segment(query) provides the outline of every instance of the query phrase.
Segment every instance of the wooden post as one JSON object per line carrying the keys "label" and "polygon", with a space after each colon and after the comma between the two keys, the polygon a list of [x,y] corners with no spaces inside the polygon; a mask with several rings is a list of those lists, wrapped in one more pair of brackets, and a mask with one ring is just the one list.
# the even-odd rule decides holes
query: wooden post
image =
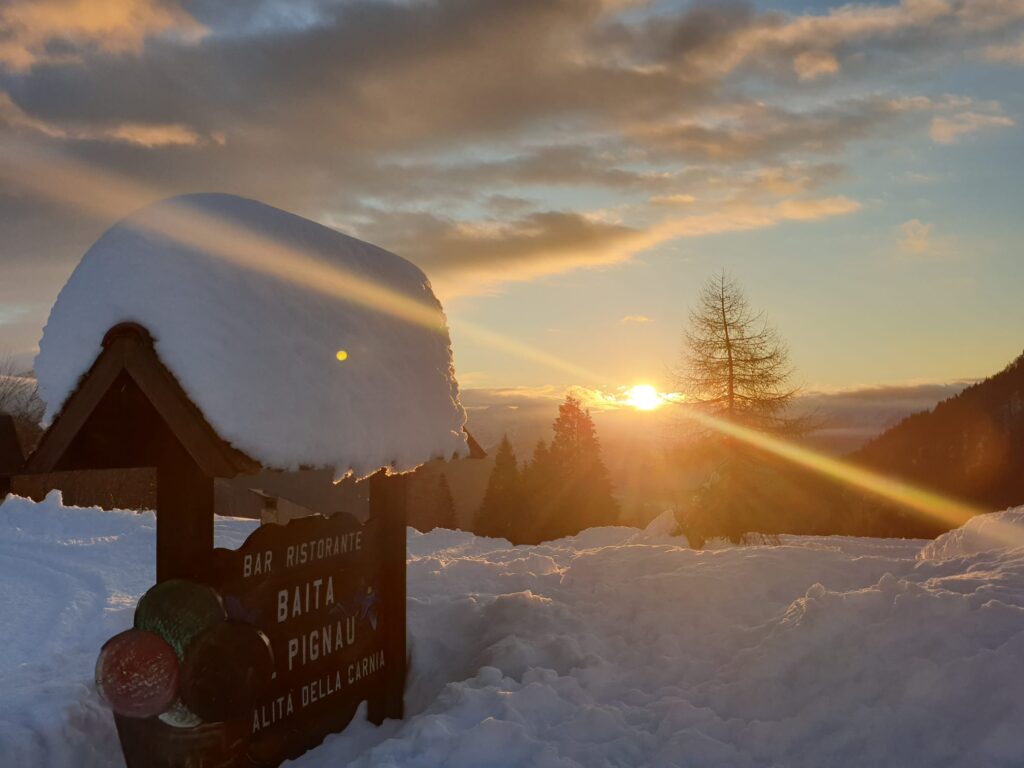
{"label": "wooden post", "polygon": [[192,462],[176,461],[158,468],[157,478],[156,567],[156,579],[157,583],[174,578],[201,580],[204,574],[214,546],[214,479],[204,475]]}
{"label": "wooden post", "polygon": [[407,663],[406,654],[406,528],[407,477],[401,475],[387,476],[382,470],[370,478],[370,516],[378,531],[381,554],[381,622],[384,635],[385,680],[383,693],[368,702],[368,719],[378,725],[386,718],[401,719],[404,714],[404,693]]}

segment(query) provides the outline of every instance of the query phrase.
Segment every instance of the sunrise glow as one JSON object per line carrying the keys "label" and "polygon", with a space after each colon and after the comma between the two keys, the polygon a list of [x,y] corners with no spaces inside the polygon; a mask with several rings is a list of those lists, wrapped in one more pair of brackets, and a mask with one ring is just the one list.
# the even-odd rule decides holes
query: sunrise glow
{"label": "sunrise glow", "polygon": [[651,411],[663,405],[665,401],[653,386],[644,384],[637,385],[626,391],[626,398],[625,403],[639,410],[646,411]]}

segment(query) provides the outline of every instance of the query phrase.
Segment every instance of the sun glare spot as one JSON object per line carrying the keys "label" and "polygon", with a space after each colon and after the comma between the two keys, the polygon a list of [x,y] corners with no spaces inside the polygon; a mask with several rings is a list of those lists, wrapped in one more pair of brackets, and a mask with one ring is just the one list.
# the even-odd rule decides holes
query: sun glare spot
{"label": "sun glare spot", "polygon": [[637,385],[626,391],[626,396],[625,403],[639,410],[650,411],[655,409],[662,405],[665,401],[653,386],[649,385]]}
{"label": "sun glare spot", "polygon": [[346,350],[339,350],[336,354],[336,359],[339,361],[344,361],[348,359],[348,354]]}

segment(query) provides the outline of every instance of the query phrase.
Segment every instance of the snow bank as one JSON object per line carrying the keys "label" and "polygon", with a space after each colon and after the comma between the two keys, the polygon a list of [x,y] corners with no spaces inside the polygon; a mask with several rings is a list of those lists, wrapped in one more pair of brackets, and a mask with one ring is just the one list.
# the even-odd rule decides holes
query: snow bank
{"label": "snow bank", "polygon": [[937,560],[956,557],[965,557],[992,550],[1024,548],[1024,506],[1000,512],[979,515],[971,519],[963,527],[947,532],[925,546],[918,557],[925,560]]}
{"label": "snow bank", "polygon": [[405,471],[435,457],[465,451],[462,429],[465,419],[454,378],[449,338],[442,310],[421,270],[400,257],[310,221],[257,202],[228,195],[204,194],[173,198],[138,211],[107,231],[82,259],[58,297],[45,327],[36,364],[41,393],[51,420],[99,352],[105,331],[119,322],[134,321],[144,325],[154,337],[158,354],[219,433],[246,453],[273,468],[333,467],[339,477],[350,470],[362,477],[388,464]]}
{"label": "snow bank", "polygon": [[[1024,699],[1024,551],[1006,550],[938,561],[916,559],[922,541],[788,537],[782,547],[736,547],[714,552],[690,550],[655,532],[612,527],[532,548],[445,530],[409,534],[409,623],[414,655],[405,720],[376,728],[361,720],[290,765],[300,768],[432,767],[481,768],[638,766],[836,768],[863,766],[1007,767],[1024,764]],[[11,764],[90,768],[119,765],[110,717],[98,706],[89,678],[100,642],[130,621],[132,600],[148,585],[152,567],[152,516],[113,516],[101,523],[102,513],[13,500],[0,507],[0,577],[18,589],[3,592],[5,629],[22,638],[0,661],[0,750]],[[221,536],[245,536],[241,521],[221,521]],[[30,589],[31,601],[12,596]]]}

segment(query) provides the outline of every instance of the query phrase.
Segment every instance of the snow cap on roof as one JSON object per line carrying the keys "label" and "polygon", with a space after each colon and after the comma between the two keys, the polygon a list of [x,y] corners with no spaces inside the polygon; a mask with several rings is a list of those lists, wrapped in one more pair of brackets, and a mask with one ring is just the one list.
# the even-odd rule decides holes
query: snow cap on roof
{"label": "snow cap on roof", "polygon": [[221,194],[195,194],[165,200],[134,213],[107,231],[87,252],[59,294],[45,327],[36,364],[40,392],[47,404],[47,421],[52,420],[100,351],[105,332],[120,322],[138,322],[151,332],[158,355],[223,439],[268,467],[291,470],[301,467],[333,467],[338,478],[350,472],[361,478],[383,467],[405,472],[434,457],[465,453],[464,411],[459,401],[446,320],[426,277],[416,266],[396,255],[303,218],[252,200]]}

